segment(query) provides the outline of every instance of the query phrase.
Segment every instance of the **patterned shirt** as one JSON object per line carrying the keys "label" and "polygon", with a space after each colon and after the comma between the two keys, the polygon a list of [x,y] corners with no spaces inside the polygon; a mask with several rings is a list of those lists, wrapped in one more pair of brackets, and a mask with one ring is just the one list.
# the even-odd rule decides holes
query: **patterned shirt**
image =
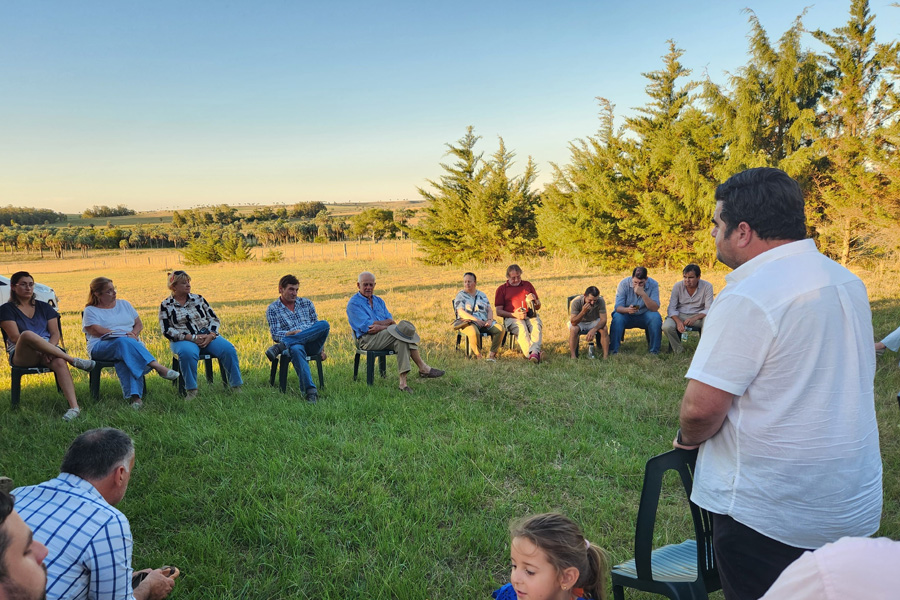
{"label": "patterned shirt", "polygon": [[278,298],[266,308],[266,318],[273,341],[280,342],[287,332],[297,330],[302,331],[310,327],[318,322],[317,314],[313,302],[307,298],[297,297],[292,312]]}
{"label": "patterned shirt", "polygon": [[173,296],[166,298],[161,304],[159,310],[159,317],[160,327],[165,337],[171,341],[180,341],[189,339],[194,335],[198,334],[201,329],[206,328],[211,332],[218,334],[220,327],[220,321],[206,301],[202,296],[194,294],[188,294],[188,298],[183,306],[177,302]]}
{"label": "patterned shirt", "polygon": [[487,312],[490,307],[490,303],[485,293],[480,290],[476,290],[475,296],[468,294],[463,288],[457,295],[454,300],[454,306],[457,311],[461,309],[467,312],[474,317],[483,321],[487,321]]}
{"label": "patterned shirt", "polygon": [[359,338],[367,334],[370,327],[377,321],[392,319],[391,313],[387,310],[385,302],[379,297],[374,295],[372,297],[372,305],[370,305],[368,300],[361,293],[357,292],[349,301],[347,307],[347,314],[350,326],[355,338]]}
{"label": "patterned shirt", "polygon": [[133,600],[131,559],[133,542],[127,518],[118,510],[106,502],[92,484],[74,475],[61,473],[58,477],[38,485],[22,487],[14,490],[16,510],[33,531],[34,538],[47,546],[49,553],[46,562],[48,580],[46,592],[48,600]]}

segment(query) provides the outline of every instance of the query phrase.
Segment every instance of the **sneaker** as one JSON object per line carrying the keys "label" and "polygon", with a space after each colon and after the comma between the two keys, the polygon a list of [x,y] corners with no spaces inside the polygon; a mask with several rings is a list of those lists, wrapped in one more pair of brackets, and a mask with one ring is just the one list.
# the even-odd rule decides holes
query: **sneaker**
{"label": "sneaker", "polygon": [[143,406],[143,403],[141,399],[137,399],[131,403],[131,408],[137,411],[137,410],[141,410]]}
{"label": "sneaker", "polygon": [[277,361],[279,356],[288,348],[283,342],[280,342],[275,344],[266,350],[265,354],[268,359],[272,362]]}
{"label": "sneaker", "polygon": [[80,415],[80,408],[71,408],[63,415],[62,419],[67,422],[72,421]]}
{"label": "sneaker", "polygon": [[528,360],[536,364],[540,362],[540,357],[538,353],[533,353],[529,355]]}
{"label": "sneaker", "polygon": [[165,375],[160,375],[165,379],[171,381],[176,381],[180,376],[180,372],[170,369],[169,369]]}
{"label": "sneaker", "polygon": [[491,357],[489,356],[486,360],[486,362],[496,362],[496,358]]}
{"label": "sneaker", "polygon": [[885,347],[881,348],[879,348],[875,350],[875,352],[876,356],[880,356],[884,355],[887,348]]}
{"label": "sneaker", "polygon": [[79,358],[75,358],[73,364],[77,368],[84,371],[90,371],[94,369],[96,365],[96,362],[92,360]]}
{"label": "sneaker", "polygon": [[198,389],[193,389],[189,390],[185,390],[185,397],[184,395],[185,400],[191,400],[195,399],[198,395]]}
{"label": "sneaker", "polygon": [[316,403],[318,399],[317,389],[311,387],[306,393],[306,399],[308,403]]}

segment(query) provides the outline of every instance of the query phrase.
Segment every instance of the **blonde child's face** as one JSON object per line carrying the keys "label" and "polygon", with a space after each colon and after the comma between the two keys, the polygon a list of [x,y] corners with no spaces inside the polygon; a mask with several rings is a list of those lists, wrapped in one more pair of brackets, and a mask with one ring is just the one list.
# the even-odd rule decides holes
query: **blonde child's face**
{"label": "blonde child's face", "polygon": [[511,548],[511,573],[510,580],[519,600],[568,600],[572,597],[569,592],[563,590],[559,574],[555,566],[550,563],[545,552],[528,539],[520,537],[512,539]]}

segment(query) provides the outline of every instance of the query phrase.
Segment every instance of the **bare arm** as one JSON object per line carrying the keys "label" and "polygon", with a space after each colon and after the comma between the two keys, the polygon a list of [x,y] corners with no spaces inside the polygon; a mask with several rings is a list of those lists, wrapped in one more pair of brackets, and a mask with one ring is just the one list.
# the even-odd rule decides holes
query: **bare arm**
{"label": "bare arm", "polygon": [[693,379],[689,382],[683,398],[680,413],[680,423],[683,445],[698,445],[712,437],[719,431],[731,406],[735,396],[730,393]]}
{"label": "bare arm", "polygon": [[59,328],[59,322],[55,318],[48,321],[47,326],[48,331],[50,335],[49,343],[54,346],[58,346],[60,341],[61,335]]}
{"label": "bare arm", "polygon": [[138,338],[143,329],[143,325],[141,320],[139,316],[135,318],[135,319],[132,331],[130,333],[131,337]]}

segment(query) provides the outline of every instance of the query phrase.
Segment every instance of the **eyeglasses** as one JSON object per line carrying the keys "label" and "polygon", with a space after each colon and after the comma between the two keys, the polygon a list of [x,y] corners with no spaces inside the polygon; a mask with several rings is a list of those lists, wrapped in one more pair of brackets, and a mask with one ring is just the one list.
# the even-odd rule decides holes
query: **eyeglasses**
{"label": "eyeglasses", "polygon": [[33,282],[27,282],[21,281],[16,284],[17,287],[29,288],[33,288],[36,284]]}

